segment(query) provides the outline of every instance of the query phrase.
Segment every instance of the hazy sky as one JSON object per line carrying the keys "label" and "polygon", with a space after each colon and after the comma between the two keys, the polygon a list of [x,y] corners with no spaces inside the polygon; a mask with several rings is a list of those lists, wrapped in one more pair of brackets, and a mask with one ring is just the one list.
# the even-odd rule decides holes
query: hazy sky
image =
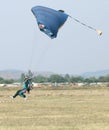
{"label": "hazy sky", "polygon": [[[49,71],[59,73],[80,74],[84,72],[91,71],[95,71],[100,70],[109,69],[109,15],[108,17],[109,9],[109,0],[90,0],[92,1],[86,0],[45,0],[17,0],[19,1],[11,0],[4,0],[0,2],[0,70],[9,69],[27,70],[30,69],[33,71]],[[46,6],[57,10],[62,9],[68,14],[74,17],[87,24],[103,31],[103,35],[100,37],[93,31],[83,26],[69,18],[62,28],[59,31],[57,38],[51,40],[48,36],[41,32],[39,30],[37,26],[36,20],[31,12],[31,8],[37,5]]]}

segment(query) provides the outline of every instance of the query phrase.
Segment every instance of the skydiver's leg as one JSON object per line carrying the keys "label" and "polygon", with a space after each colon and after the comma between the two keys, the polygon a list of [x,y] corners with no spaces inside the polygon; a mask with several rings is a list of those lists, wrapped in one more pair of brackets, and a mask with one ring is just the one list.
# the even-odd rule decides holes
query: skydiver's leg
{"label": "skydiver's leg", "polygon": [[27,88],[27,93],[30,94],[30,88]]}
{"label": "skydiver's leg", "polygon": [[23,92],[22,94],[22,97],[25,98],[26,98],[26,96]]}
{"label": "skydiver's leg", "polygon": [[24,98],[26,98],[26,95],[24,93],[20,93],[20,96]]}
{"label": "skydiver's leg", "polygon": [[24,89],[19,92],[19,96],[22,96],[20,97],[26,98],[26,95],[23,93],[26,93],[26,89]]}
{"label": "skydiver's leg", "polygon": [[21,91],[23,90],[19,90],[14,94],[13,98],[17,98],[15,97],[18,96],[20,92]]}
{"label": "skydiver's leg", "polygon": [[24,98],[25,102],[27,100],[26,95],[24,93],[20,93],[20,96]]}
{"label": "skydiver's leg", "polygon": [[32,83],[27,89],[27,93],[30,94],[30,92],[33,88],[33,87]]}

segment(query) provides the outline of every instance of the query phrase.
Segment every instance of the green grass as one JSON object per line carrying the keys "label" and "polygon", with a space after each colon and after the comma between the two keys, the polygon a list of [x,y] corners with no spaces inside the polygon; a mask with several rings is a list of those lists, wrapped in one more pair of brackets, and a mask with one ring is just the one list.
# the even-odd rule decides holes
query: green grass
{"label": "green grass", "polygon": [[57,88],[58,89],[34,89],[28,97],[27,101],[25,102],[21,97],[17,97],[17,98],[13,100],[9,98],[9,96],[15,93],[18,88],[0,88],[0,130],[109,130],[109,89],[104,87],[88,87],[84,88],[76,88],[70,89],[72,88],[66,89],[62,88],[61,90]]}

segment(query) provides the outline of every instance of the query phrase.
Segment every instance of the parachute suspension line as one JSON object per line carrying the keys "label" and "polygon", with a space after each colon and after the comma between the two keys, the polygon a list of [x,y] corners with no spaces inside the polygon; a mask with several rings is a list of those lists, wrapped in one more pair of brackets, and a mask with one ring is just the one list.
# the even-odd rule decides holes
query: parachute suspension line
{"label": "parachute suspension line", "polygon": [[82,22],[77,19],[72,17],[73,16],[68,16],[71,18],[75,21],[79,23],[84,26],[88,27],[88,28],[97,32],[100,37],[102,35],[102,31],[98,29],[96,29]]}
{"label": "parachute suspension line", "polygon": [[[38,67],[42,64],[41,63],[43,60],[46,54],[47,53],[50,46],[50,44],[49,44],[41,51],[41,55],[40,53],[39,56],[36,60],[35,58],[36,62],[35,66],[37,67],[35,68],[37,72]],[[29,61],[28,70],[27,69],[28,73],[30,71],[33,73],[33,69],[31,68],[34,68],[33,64],[35,64],[33,62],[35,53],[35,47],[36,49],[34,42],[33,42],[31,50],[31,53]],[[33,74],[33,75],[34,75],[35,74]]]}
{"label": "parachute suspension line", "polygon": [[28,72],[30,70],[31,72],[32,68],[33,58],[34,53],[35,49],[34,51],[35,47],[33,42],[32,44],[32,48],[31,49],[29,62],[28,68]]}
{"label": "parachute suspension line", "polygon": [[36,64],[38,70],[38,68],[41,64],[41,62],[45,59],[43,58],[47,55],[46,54],[48,51],[50,47],[50,44],[48,44],[43,50],[40,55],[38,59],[37,58],[37,63]]}
{"label": "parachute suspension line", "polygon": [[36,46],[35,48],[36,43],[35,45],[36,41],[36,40],[35,36],[36,38],[35,34],[36,35],[33,30],[33,37],[31,41],[31,47],[29,52],[30,54],[28,58],[30,60],[28,60],[27,73],[30,71],[32,72],[32,67],[33,61],[35,50]]}
{"label": "parachute suspension line", "polygon": [[[37,41],[35,37],[37,37],[35,35],[37,34],[33,33],[35,34],[33,37],[31,48],[29,54],[30,52],[30,55],[28,59],[30,59],[28,61],[27,72],[27,76],[29,71],[30,72],[33,74],[34,77],[34,71],[33,73],[34,69],[34,65],[33,67],[34,64],[34,60],[35,54],[36,50],[35,52],[36,48],[39,48],[35,46],[39,44],[36,43],[39,43],[38,38]],[[44,57],[46,54],[49,48],[50,44],[47,44],[47,46],[44,46],[46,47],[42,50],[41,51],[39,55],[36,55],[39,57],[35,58],[36,64],[35,63],[36,68],[35,66],[36,71],[35,69],[36,72],[39,66],[40,66],[41,62],[44,58]]]}

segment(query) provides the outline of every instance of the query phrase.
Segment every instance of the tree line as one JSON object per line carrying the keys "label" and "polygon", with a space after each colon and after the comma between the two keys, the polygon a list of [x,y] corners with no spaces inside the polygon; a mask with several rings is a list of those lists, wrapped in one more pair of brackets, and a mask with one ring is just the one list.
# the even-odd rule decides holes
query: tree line
{"label": "tree line", "polygon": [[[68,74],[67,74],[63,76],[58,74],[54,74],[50,76],[49,77],[40,75],[36,76],[35,75],[32,79],[33,82],[38,83],[43,83],[48,82],[53,83],[57,82],[55,83],[67,83],[65,82],[72,83],[81,83],[79,82],[85,83],[83,82],[87,83],[91,83],[104,82],[109,82],[109,75],[105,76],[101,76],[97,78],[96,77],[92,77],[86,78],[79,76],[71,76]],[[9,84],[17,82],[23,82],[24,78],[24,74],[22,74],[20,78],[21,79],[14,80],[16,79],[5,79],[0,77],[0,84]]]}
{"label": "tree line", "polygon": [[39,75],[33,78],[33,81],[39,83],[49,82],[53,83],[57,82],[58,83],[67,83],[65,82],[72,83],[80,83],[80,82],[84,83],[88,82],[86,83],[90,83],[105,82],[109,82],[109,75],[105,76],[97,77],[99,78],[93,77],[86,78],[79,76],[71,76],[68,74],[67,74],[64,76],[56,74],[52,75],[50,77],[46,77]]}

